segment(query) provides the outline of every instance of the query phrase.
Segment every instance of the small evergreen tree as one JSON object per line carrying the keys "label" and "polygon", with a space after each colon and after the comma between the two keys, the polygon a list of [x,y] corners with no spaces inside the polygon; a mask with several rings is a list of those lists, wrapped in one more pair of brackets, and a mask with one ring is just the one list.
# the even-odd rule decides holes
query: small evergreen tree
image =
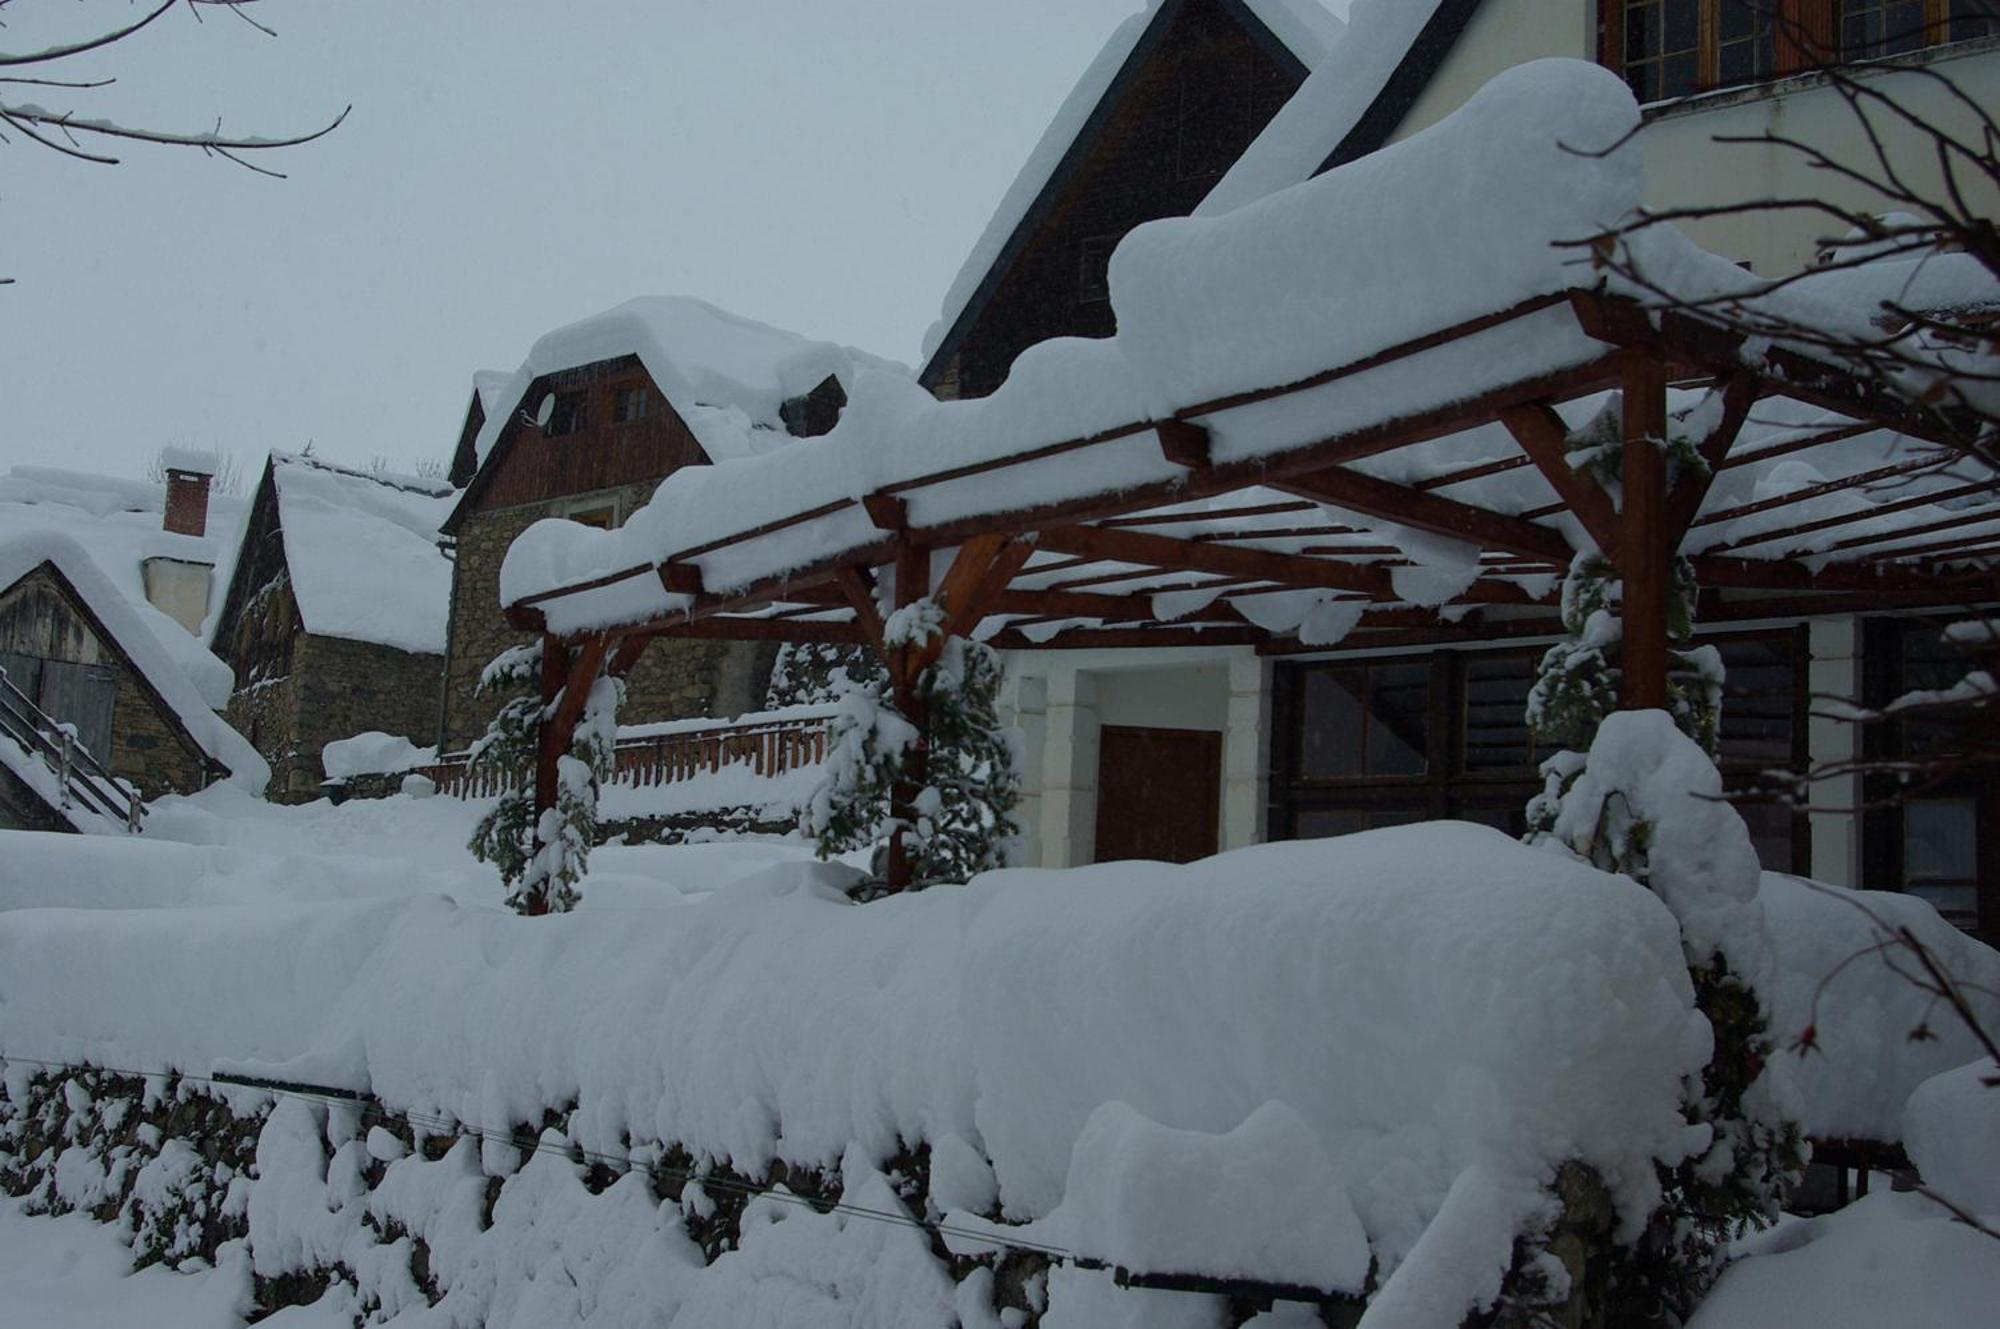
{"label": "small evergreen tree", "polygon": [[477,859],[495,864],[507,888],[506,903],[522,914],[566,912],[579,903],[577,884],[585,873],[589,849],[595,834],[598,791],[611,770],[615,750],[617,711],[623,697],[623,681],[603,676],[594,681],[569,751],[558,760],[557,803],[535,820],[533,777],[544,709],[538,694],[542,647],[540,642],[503,651],[481,674],[479,693],[502,693],[506,697],[486,733],[470,750],[471,769],[494,772],[505,790],[476,826],[468,846]]}
{"label": "small evergreen tree", "polygon": [[[953,637],[919,680],[914,694],[926,718],[927,735],[895,708],[885,672],[877,668],[864,677],[840,671],[840,712],[834,717],[827,771],[802,813],[801,826],[823,858],[881,844],[902,830],[917,884],[962,880],[1008,863],[1019,828],[1012,815],[1020,797],[1019,735],[1000,724],[997,701],[1002,674],[998,656],[987,647]],[[927,599],[897,612],[886,625],[885,637],[891,649],[920,646],[942,631],[942,616]],[[927,757],[925,781],[913,800],[913,820],[906,824],[895,815],[893,794],[919,744]]]}
{"label": "small evergreen tree", "polygon": [[764,702],[766,710],[837,702],[856,685],[886,684],[886,673],[880,660],[869,648],[825,643],[785,643],[776,655]]}
{"label": "small evergreen tree", "polygon": [[[1682,1110],[1690,1125],[1707,1131],[1707,1147],[1673,1167],[1662,1167],[1663,1208],[1617,1270],[1618,1295],[1626,1317],[1686,1317],[1718,1270],[1721,1247],[1747,1225],[1764,1226],[1778,1217],[1779,1200],[1803,1167],[1799,1134],[1765,1068],[1772,1049],[1766,1010],[1753,984],[1769,953],[1754,906],[1757,868],[1739,817],[1723,802],[1716,769],[1723,672],[1718,651],[1692,644],[1697,587],[1689,561],[1675,558],[1668,612],[1668,712],[1673,723],[1664,735],[1621,723],[1619,739],[1600,752],[1597,740],[1619,702],[1622,586],[1614,565],[1596,553],[1577,556],[1562,587],[1564,638],[1545,653],[1527,703],[1527,720],[1538,741],[1560,748],[1542,767],[1544,790],[1528,806],[1529,840],[1552,844],[1605,870],[1629,876],[1660,894],[1679,919],[1697,1007],[1712,1025],[1716,1045],[1699,1083],[1687,1085]],[[1621,455],[1615,403],[1572,439],[1571,463],[1616,493]],[[1650,747],[1654,763],[1672,763],[1686,755],[1670,751],[1676,743],[1699,749],[1695,762],[1679,760],[1678,798],[1641,785],[1652,766],[1633,755]],[[1687,852],[1687,835],[1662,833],[1666,818],[1709,826],[1700,839],[1739,842],[1737,853],[1710,860]],[[1685,439],[1667,444],[1671,470],[1707,464]],[[1743,935],[1714,936],[1710,918],[1726,914]]]}

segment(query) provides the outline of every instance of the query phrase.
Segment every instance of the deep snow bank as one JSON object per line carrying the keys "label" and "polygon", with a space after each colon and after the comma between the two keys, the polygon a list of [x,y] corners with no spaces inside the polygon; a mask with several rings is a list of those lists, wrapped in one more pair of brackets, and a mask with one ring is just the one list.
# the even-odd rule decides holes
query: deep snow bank
{"label": "deep snow bank", "polygon": [[756,1174],[771,1160],[834,1168],[853,1147],[882,1160],[910,1141],[989,1161],[1000,1210],[1012,1219],[1038,1219],[1064,1200],[1073,1146],[1095,1110],[1113,1100],[1167,1128],[1225,1134],[1276,1100],[1316,1134],[1385,1270],[1409,1250],[1460,1174],[1479,1165],[1526,1193],[1569,1157],[1597,1166],[1632,1219],[1653,1200],[1653,1158],[1681,1156],[1678,1081],[1707,1055],[1707,1029],[1693,1014],[1677,930],[1658,901],[1629,882],[1528,849],[1486,828],[1447,823],[1241,851],[1186,868],[1127,863],[1065,872],[1015,871],[856,908],[825,889],[813,864],[789,864],[687,907],[528,919],[433,899],[123,911],[22,910],[0,915],[0,1053],[145,1070],[235,1068],[372,1091],[390,1106],[503,1130],[575,1101],[570,1134],[583,1148],[623,1154],[636,1142],[674,1142]]}

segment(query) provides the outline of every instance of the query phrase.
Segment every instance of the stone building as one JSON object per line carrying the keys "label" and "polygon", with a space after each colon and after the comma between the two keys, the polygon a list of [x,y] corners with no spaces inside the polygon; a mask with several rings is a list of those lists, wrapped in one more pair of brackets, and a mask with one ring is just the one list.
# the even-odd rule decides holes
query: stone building
{"label": "stone building", "polygon": [[228,716],[273,766],[272,799],[301,802],[318,796],[325,774],[320,761],[324,744],[362,732],[381,731],[428,743],[436,730],[452,567],[435,545],[438,527],[457,496],[443,481],[348,469],[307,456],[273,452],[260,482],[213,637],[216,650],[237,674]]}
{"label": "stone building", "polygon": [[[65,536],[39,531],[0,542],[0,657],[10,714],[49,735],[64,728],[100,766],[136,787],[143,799],[192,793],[233,774],[261,786],[265,769],[253,750],[216,714],[158,629],[118,590],[82,546]],[[47,824],[31,788],[37,781],[21,738],[0,731],[0,826]]]}
{"label": "stone building", "polygon": [[[439,747],[456,752],[484,732],[498,702],[476,691],[483,668],[501,651],[531,639],[509,626],[500,611],[499,572],[513,539],[538,520],[560,518],[608,528],[622,526],[671,472],[767,451],[781,442],[831,430],[859,373],[871,370],[907,376],[907,370],[841,346],[812,341],[681,296],[639,298],[543,337],[503,387],[489,375],[479,375],[451,474],[467,477],[466,488],[440,530],[454,562]],[[657,642],[629,675],[624,720],[631,723],[738,714],[761,707],[776,643]]]}

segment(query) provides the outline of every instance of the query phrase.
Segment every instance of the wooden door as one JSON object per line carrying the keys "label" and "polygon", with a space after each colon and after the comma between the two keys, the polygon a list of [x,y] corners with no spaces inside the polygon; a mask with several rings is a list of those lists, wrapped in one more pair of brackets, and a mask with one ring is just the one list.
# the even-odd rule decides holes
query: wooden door
{"label": "wooden door", "polygon": [[1101,727],[1095,860],[1099,862],[1139,859],[1186,863],[1218,852],[1223,735],[1216,732],[1142,727]]}
{"label": "wooden door", "polygon": [[75,725],[79,742],[101,763],[110,763],[112,720],[118,688],[115,672],[102,666],[51,660],[42,662],[38,706],[56,721]]}

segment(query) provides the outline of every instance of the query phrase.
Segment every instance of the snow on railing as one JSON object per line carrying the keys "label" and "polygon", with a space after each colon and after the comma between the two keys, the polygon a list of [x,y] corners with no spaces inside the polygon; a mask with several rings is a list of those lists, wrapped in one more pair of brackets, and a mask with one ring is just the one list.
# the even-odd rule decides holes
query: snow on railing
{"label": "snow on railing", "polygon": [[58,809],[67,815],[74,807],[123,826],[130,833],[140,831],[145,809],[136,787],[109,772],[75,737],[74,727],[54,719],[36,705],[0,669],[0,732],[13,739],[26,753],[39,758],[54,776]]}
{"label": "snow on railing", "polygon": [[[827,756],[830,721],[837,707],[817,704],[749,714],[726,721],[700,719],[621,727],[615,750],[612,784],[642,788],[676,784],[740,765],[757,777],[770,778],[823,762]],[[510,788],[519,776],[491,768],[472,768],[467,751],[443,755],[437,762],[413,768],[411,773],[431,778],[440,794],[469,798],[492,797]]]}

